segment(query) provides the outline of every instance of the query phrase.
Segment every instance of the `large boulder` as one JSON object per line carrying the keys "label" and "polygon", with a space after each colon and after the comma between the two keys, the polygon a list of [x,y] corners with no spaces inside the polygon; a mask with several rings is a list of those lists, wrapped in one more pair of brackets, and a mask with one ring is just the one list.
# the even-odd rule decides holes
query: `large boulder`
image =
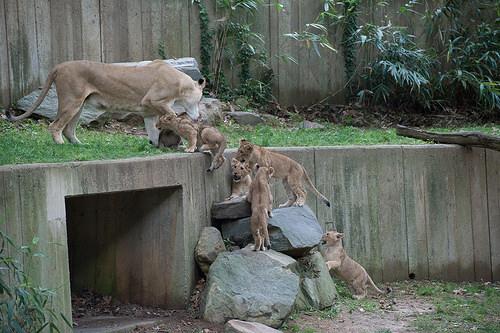
{"label": "large boulder", "polygon": [[232,320],[228,321],[224,327],[224,333],[281,333],[283,332],[262,324],[254,322],[249,322],[238,320]]}
{"label": "large boulder", "polygon": [[[110,119],[115,119],[122,120],[130,115],[129,113],[113,112],[106,112],[85,102],[80,119],[80,124],[91,125],[101,125],[106,121]],[[58,102],[55,87],[53,84],[42,104],[33,112],[38,115],[53,121],[57,113]],[[198,64],[194,58],[182,58],[178,59],[169,59],[164,61],[190,76],[193,80],[197,80],[202,77],[198,68]],[[28,110],[34,104],[40,93],[40,88],[23,97],[17,101],[17,108],[24,110]],[[141,62],[119,63],[115,65],[126,66],[142,66],[147,65],[151,61],[143,61]],[[175,104],[173,109],[177,112],[184,112],[184,107]],[[216,105],[211,100],[210,105]]]}
{"label": "large boulder", "polygon": [[[290,207],[273,209],[273,217],[268,219],[268,227],[272,249],[296,257],[301,257],[307,253],[320,242],[323,232],[320,225],[311,209],[307,206],[301,207]],[[232,241],[242,248],[253,241],[250,229],[250,218],[244,218],[234,221],[225,223],[221,225],[222,236]]]}
{"label": "large boulder", "polygon": [[206,274],[208,273],[210,266],[215,260],[220,252],[225,251],[225,245],[221,236],[220,231],[213,227],[205,227],[202,231],[199,239],[195,249],[195,258],[201,270]]}
{"label": "large boulder", "polygon": [[233,199],[216,203],[213,203],[211,211],[211,216],[213,220],[228,220],[239,219],[251,216],[251,206],[245,198],[237,197]]}
{"label": "large boulder", "polygon": [[228,112],[227,115],[237,123],[241,125],[247,125],[254,126],[260,124],[264,122],[264,120],[261,116],[257,114],[252,112],[238,111],[234,111],[232,112]]}
{"label": "large boulder", "polygon": [[299,310],[303,310],[312,308],[321,309],[332,306],[334,303],[337,295],[335,285],[326,265],[323,256],[318,252],[314,253],[298,259],[298,264],[294,266],[294,271],[301,277],[300,287],[300,291],[295,304],[295,308]]}
{"label": "large boulder", "polygon": [[223,110],[225,106],[220,100],[213,98],[204,98],[200,102],[199,108],[200,116],[202,122],[213,126],[223,122]]}
{"label": "large boulder", "polygon": [[275,328],[280,327],[292,310],[299,291],[299,277],[292,270],[292,266],[297,263],[294,259],[285,255],[272,250],[255,252],[248,248],[236,251],[220,253],[210,268],[207,283],[201,308],[201,312],[204,319],[216,323],[223,323],[230,319],[237,319],[258,322]]}

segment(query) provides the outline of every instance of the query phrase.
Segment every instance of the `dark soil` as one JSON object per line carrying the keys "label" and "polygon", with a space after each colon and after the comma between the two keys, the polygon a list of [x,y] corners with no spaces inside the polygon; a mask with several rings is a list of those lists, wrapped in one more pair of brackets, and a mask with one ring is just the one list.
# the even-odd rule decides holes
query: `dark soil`
{"label": "dark soil", "polygon": [[310,121],[324,120],[334,124],[359,127],[389,128],[394,127],[398,124],[414,127],[456,127],[473,124],[478,125],[493,123],[500,124],[500,112],[496,111],[463,110],[449,109],[445,109],[438,111],[397,109],[379,106],[371,107],[365,107],[354,104],[344,105],[339,105],[321,104],[310,106],[295,106],[283,107],[277,104],[271,104],[270,106],[260,111],[285,119],[292,119],[298,116]]}

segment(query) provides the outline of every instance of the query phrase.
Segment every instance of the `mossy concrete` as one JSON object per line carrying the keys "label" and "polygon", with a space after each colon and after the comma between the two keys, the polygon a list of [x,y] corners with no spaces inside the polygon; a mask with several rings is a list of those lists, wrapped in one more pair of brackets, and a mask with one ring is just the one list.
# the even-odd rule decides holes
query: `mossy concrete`
{"label": "mossy concrete", "polygon": [[[274,148],[303,164],[317,188],[332,202],[332,208],[325,207],[309,190],[307,202],[317,216],[323,229],[336,228],[346,233],[345,246],[351,256],[365,266],[377,282],[404,279],[414,272],[417,279],[438,278],[450,280],[498,280],[500,273],[500,234],[498,226],[500,211],[500,153],[482,149],[468,149],[451,145],[423,145],[418,146],[398,146],[291,148]],[[171,270],[156,277],[176,284],[169,296],[175,302],[168,307],[185,307],[198,274],[194,258],[194,251],[201,229],[210,224],[210,209],[213,202],[221,201],[230,194],[230,163],[210,174],[205,171],[211,161],[208,155],[179,153],[147,158],[134,158],[124,160],[0,166],[0,220],[5,221],[0,227],[19,244],[28,244],[35,236],[40,238],[39,247],[47,256],[24,263],[38,282],[57,291],[54,303],[56,310],[71,318],[70,283],[67,225],[76,220],[67,216],[75,209],[70,200],[76,196],[105,195],[130,191],[153,191],[162,197],[162,189],[175,189],[176,194],[165,197],[167,207],[174,207],[178,220],[163,229],[168,237],[154,239],[171,244],[162,250],[162,255],[168,256]],[[90,226],[105,228],[94,221],[87,229],[89,242],[69,240],[72,245],[90,253],[100,248],[91,248],[96,236]],[[104,243],[122,252],[139,249],[131,236],[126,243],[114,242],[110,236]],[[285,199],[282,182],[273,181],[272,186],[276,206]],[[161,229],[140,229],[136,239],[157,236]],[[149,210],[141,200],[130,200],[125,209]],[[149,270],[150,277],[156,270],[147,267],[156,262],[145,256],[140,270]],[[109,207],[109,218],[116,226],[117,204]],[[150,227],[161,218],[147,217]],[[98,281],[103,274],[90,271]],[[233,155],[236,150],[228,150],[227,157]]]}

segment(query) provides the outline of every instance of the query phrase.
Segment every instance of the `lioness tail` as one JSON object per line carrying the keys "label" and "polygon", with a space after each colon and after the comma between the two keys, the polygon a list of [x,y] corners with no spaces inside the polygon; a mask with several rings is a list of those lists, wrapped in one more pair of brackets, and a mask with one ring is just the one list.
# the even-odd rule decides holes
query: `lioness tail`
{"label": "lioness tail", "polygon": [[15,121],[22,120],[30,116],[42,102],[50,89],[52,82],[55,80],[56,76],[56,68],[54,68],[49,74],[45,82],[41,92],[37,99],[33,105],[28,111],[23,114],[19,116],[13,116],[10,110],[8,108],[6,111],[6,115],[7,119],[11,121]]}
{"label": "lioness tail", "polygon": [[317,196],[325,203],[327,207],[330,207],[331,205],[329,200],[322,194],[316,189],[308,175],[304,167],[302,167],[305,180],[308,185],[316,196]]}

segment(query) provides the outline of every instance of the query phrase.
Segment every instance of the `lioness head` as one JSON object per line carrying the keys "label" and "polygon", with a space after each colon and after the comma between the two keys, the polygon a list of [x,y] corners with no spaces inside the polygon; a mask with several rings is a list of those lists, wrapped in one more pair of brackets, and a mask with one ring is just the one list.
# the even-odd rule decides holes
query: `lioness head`
{"label": "lioness head", "polygon": [[322,236],[321,241],[322,244],[333,245],[341,241],[341,240],[344,236],[344,234],[342,233],[340,233],[334,230],[335,231],[331,231],[327,232]]}
{"label": "lioness head", "polygon": [[161,116],[158,120],[156,124],[157,129],[161,129],[159,130],[166,128],[166,127],[177,119],[177,117],[176,115],[171,113],[167,113],[167,114]]}
{"label": "lioness head", "polygon": [[193,81],[193,89],[186,94],[184,94],[184,98],[178,101],[183,105],[187,113],[191,119],[196,120],[200,117],[199,110],[199,103],[201,99],[203,94],[203,90],[206,84],[206,80],[203,78],[201,78],[196,81]]}
{"label": "lioness head", "polygon": [[250,142],[245,139],[241,139],[240,141],[240,145],[237,152],[236,157],[236,159],[242,162],[248,161],[251,154],[252,154],[254,147],[254,145]]}
{"label": "lioness head", "polygon": [[232,178],[234,182],[238,182],[245,177],[250,174],[251,170],[249,166],[248,162],[241,162],[235,158],[232,158],[231,162],[232,174]]}

